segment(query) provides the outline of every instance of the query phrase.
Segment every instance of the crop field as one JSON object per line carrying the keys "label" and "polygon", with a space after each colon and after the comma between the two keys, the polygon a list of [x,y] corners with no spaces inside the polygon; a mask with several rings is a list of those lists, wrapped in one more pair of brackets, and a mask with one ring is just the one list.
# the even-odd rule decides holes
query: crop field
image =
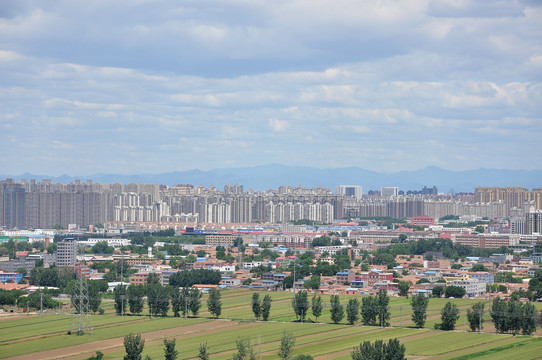
{"label": "crop field", "polygon": [[[295,316],[291,306],[292,294],[287,292],[269,292],[273,300],[269,322],[253,321],[250,302],[253,292],[246,290],[224,290],[222,294],[222,316],[218,319],[211,318],[206,306],[206,294],[202,299],[202,308],[197,318],[174,318],[171,313],[167,318],[149,317],[147,307],[141,316],[116,316],[112,300],[104,300],[102,304],[105,314],[91,316],[93,329],[80,336],[66,334],[70,328],[71,316],[65,310],[61,316],[54,312],[43,315],[28,315],[0,318],[0,359],[30,360],[35,359],[85,359],[93,355],[98,350],[105,354],[104,359],[122,359],[124,354],[123,337],[131,333],[140,334],[145,341],[144,356],[148,355],[155,359],[163,358],[163,340],[175,338],[180,359],[196,359],[200,344],[207,343],[213,360],[231,359],[236,349],[236,339],[249,338],[260,359],[276,359],[282,333],[287,330],[296,338],[294,354],[308,354],[317,359],[350,359],[350,351],[362,342],[383,339],[397,338],[406,346],[407,358],[412,359],[542,359],[542,339],[538,336],[518,336],[494,334],[489,316],[485,316],[484,333],[474,333],[467,331],[468,324],[464,321],[466,310],[478,300],[452,299],[460,310],[461,317],[457,323],[456,331],[446,332],[433,330],[433,324],[440,322],[440,310],[448,299],[430,299],[426,327],[422,329],[412,328],[410,299],[390,298],[391,326],[386,328],[346,324],[346,319],[340,324],[330,324],[329,304],[317,322],[310,313],[304,323],[294,322]],[[341,296],[341,302],[344,306],[353,295]],[[324,303],[329,303],[329,296],[322,295]],[[260,299],[264,297],[265,292],[260,292]],[[537,334],[542,335],[539,327]]]}

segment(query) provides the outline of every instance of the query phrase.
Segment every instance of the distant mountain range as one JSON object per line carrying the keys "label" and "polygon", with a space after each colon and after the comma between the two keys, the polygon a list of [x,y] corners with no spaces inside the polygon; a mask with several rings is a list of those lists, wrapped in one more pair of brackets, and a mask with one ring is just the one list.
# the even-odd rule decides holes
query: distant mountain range
{"label": "distant mountain range", "polygon": [[481,169],[462,171],[451,171],[432,166],[416,171],[403,171],[392,173],[381,173],[356,167],[320,169],[309,167],[272,164],[252,167],[219,169],[205,171],[197,170],[179,171],[156,174],[128,175],[112,174],[96,174],[88,176],[75,176],[63,175],[58,177],[30,174],[26,173],[18,176],[0,175],[1,179],[12,178],[17,180],[24,179],[34,179],[39,180],[50,179],[54,182],[68,183],[78,179],[82,181],[90,179],[94,182],[105,183],[154,183],[167,185],[182,184],[188,184],[208,186],[212,184],[221,189],[227,184],[233,184],[244,185],[245,190],[251,189],[258,190],[275,189],[282,185],[313,187],[321,186],[334,189],[338,185],[362,185],[364,193],[370,190],[376,190],[383,186],[396,186],[405,191],[410,190],[419,190],[425,186],[431,187],[435,184],[440,192],[447,193],[452,189],[456,192],[473,192],[476,186],[517,186],[529,189],[542,187],[542,170],[515,170]]}

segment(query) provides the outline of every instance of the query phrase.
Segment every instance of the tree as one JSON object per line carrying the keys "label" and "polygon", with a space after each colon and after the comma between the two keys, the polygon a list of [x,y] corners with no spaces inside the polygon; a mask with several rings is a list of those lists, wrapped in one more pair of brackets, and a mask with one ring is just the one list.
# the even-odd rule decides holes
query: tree
{"label": "tree", "polygon": [[253,347],[251,343],[249,338],[240,338],[236,340],[236,346],[238,351],[233,356],[233,360],[240,360],[247,359],[254,360],[256,359],[256,355],[254,352]]}
{"label": "tree", "polygon": [[492,303],[492,306],[490,314],[492,318],[492,321],[495,327],[497,333],[504,333],[508,331],[509,327],[508,319],[507,314],[508,316],[508,306],[505,300],[500,298],[495,298]]}
{"label": "tree", "polygon": [[376,298],[373,296],[362,297],[362,306],[361,310],[362,322],[364,325],[373,326],[377,324],[376,319],[378,314],[375,303]]}
{"label": "tree", "polygon": [[185,302],[186,298],[182,295],[184,295],[178,287],[170,287],[169,292],[171,300],[172,311],[174,312],[174,317],[180,317],[180,312],[182,312],[184,316],[185,314]]}
{"label": "tree", "polygon": [[159,277],[157,273],[149,273],[147,277],[147,284],[159,284],[160,282],[160,281]]}
{"label": "tree", "polygon": [[412,320],[417,328],[423,328],[427,317],[427,308],[429,303],[429,299],[422,294],[418,294],[413,296],[411,301],[412,313]]}
{"label": "tree", "polygon": [[283,331],[278,355],[280,359],[290,359],[294,344],[295,344],[295,340],[292,335],[292,334],[285,331]]}
{"label": "tree", "polygon": [[23,267],[18,267],[20,268],[17,268],[15,272],[18,273],[20,273],[24,276],[22,277],[26,277],[28,274],[27,270]]}
{"label": "tree", "polygon": [[170,340],[164,339],[163,344],[164,342],[164,346],[165,360],[176,360],[179,353],[175,348],[176,344],[176,340],[174,339]]}
{"label": "tree", "polygon": [[259,319],[261,315],[262,305],[260,300],[259,299],[259,294],[254,292],[251,301],[252,311],[256,319]]}
{"label": "tree", "polygon": [[147,287],[147,300],[151,316],[158,314],[164,317],[166,316],[169,309],[169,296],[168,289],[163,287],[159,284],[149,284]]}
{"label": "tree", "polygon": [[389,326],[390,315],[389,308],[389,297],[385,290],[380,290],[376,297],[376,306],[378,314],[377,313],[380,324],[380,326],[384,327]]}
{"label": "tree", "polygon": [[221,293],[219,289],[211,289],[209,292],[209,296],[207,302],[208,311],[216,318],[220,317],[222,307],[221,298]]}
{"label": "tree", "polygon": [[92,357],[87,358],[87,360],[102,360],[104,356],[104,354],[102,352],[98,351],[96,351],[96,355],[90,356]]}
{"label": "tree", "polygon": [[401,344],[399,340],[395,338],[396,339],[391,339],[389,340],[387,345],[384,350],[385,355],[385,359],[401,360],[406,359],[405,354],[406,350],[405,345]]}
{"label": "tree", "polygon": [[119,285],[114,288],[114,297],[115,305],[114,303],[115,310],[117,314],[123,314],[127,305],[127,286],[123,285]]}
{"label": "tree", "polygon": [[320,288],[320,276],[318,275],[313,275],[310,280],[305,281],[304,286],[306,289],[310,289],[317,290]]}
{"label": "tree", "polygon": [[523,321],[523,304],[516,300],[512,300],[507,302],[508,307],[506,316],[508,317],[508,324],[509,330],[514,334],[519,333],[522,327]]}
{"label": "tree", "polygon": [[451,302],[447,302],[444,307],[441,311],[441,319],[442,323],[438,327],[442,330],[446,330],[446,331],[455,329],[455,325],[459,317],[459,311],[456,305]]}
{"label": "tree", "polygon": [[141,354],[143,350],[145,341],[141,339],[141,334],[134,335],[131,333],[124,337],[124,345],[126,353],[123,360],[142,360]]}
{"label": "tree", "polygon": [[107,241],[98,241],[92,248],[92,253],[97,254],[111,254],[114,252],[114,248],[111,246],[109,246]]}
{"label": "tree", "polygon": [[268,320],[270,314],[271,304],[272,300],[270,295],[268,294],[266,294],[263,299],[261,309],[261,315],[263,320],[266,321]]}
{"label": "tree", "polygon": [[127,287],[128,298],[128,302],[131,314],[140,314],[143,310],[145,291],[144,287],[141,285],[131,285]]}
{"label": "tree", "polygon": [[474,264],[470,270],[472,272],[488,272],[489,270],[482,264]]}
{"label": "tree", "polygon": [[406,349],[404,345],[400,343],[398,339],[390,339],[387,344],[380,340],[376,340],[374,344],[369,341],[362,342],[359,347],[355,347],[351,353],[352,360],[402,360],[406,359],[405,355]]}
{"label": "tree", "polygon": [[444,292],[444,289],[446,289],[442,286],[437,286],[432,289],[432,296],[438,298],[440,298]]}
{"label": "tree", "polygon": [[482,329],[483,316],[483,312],[485,305],[484,303],[480,302],[477,303],[473,305],[472,305],[471,309],[467,309],[467,319],[469,323],[469,326],[473,332],[477,331]]}
{"label": "tree", "polygon": [[[100,307],[102,301],[100,291],[100,285],[97,281],[91,280],[87,282],[88,290],[88,307],[91,312],[97,312]],[[72,303],[76,309],[79,309],[79,289],[76,285],[78,280],[71,280],[67,285],[64,291],[69,294],[70,294]]]}
{"label": "tree", "polygon": [[533,297],[534,299],[538,299],[542,298],[542,269],[537,269],[539,270],[536,270],[533,278],[529,281],[529,285],[528,290],[533,293]]}
{"label": "tree", "polygon": [[344,317],[344,309],[343,305],[340,304],[340,300],[339,295],[331,295],[330,300],[330,309],[331,317],[332,321],[336,324],[340,322]]}
{"label": "tree", "polygon": [[294,295],[294,299],[292,301],[292,306],[296,315],[296,319],[297,318],[302,321],[304,320],[307,313],[308,307],[308,293],[305,291],[299,291]]}
{"label": "tree", "polygon": [[359,299],[349,299],[349,300],[346,311],[347,315],[347,319],[350,325],[351,325],[355,324],[358,320],[359,316],[359,312],[360,304],[358,300]]}
{"label": "tree", "polygon": [[311,300],[311,308],[313,316],[315,316],[317,322],[319,316],[321,316],[323,308],[323,305],[321,296],[318,296],[314,295]]}
{"label": "tree", "polygon": [[200,308],[201,304],[200,300],[202,296],[201,292],[196,288],[193,288],[189,291],[188,296],[188,307],[193,316],[197,316]]}
{"label": "tree", "polygon": [[454,286],[447,286],[445,289],[445,297],[448,298],[452,297],[455,298],[462,298],[466,293],[466,292],[465,288]]}
{"label": "tree", "polygon": [[400,296],[404,296],[408,297],[408,291],[410,287],[410,283],[405,281],[399,281],[398,285],[399,295]]}
{"label": "tree", "polygon": [[523,335],[530,335],[536,331],[537,317],[537,311],[535,307],[532,303],[528,302],[529,303],[522,304],[522,322],[521,327]]}
{"label": "tree", "polygon": [[325,236],[325,235],[313,239],[312,244],[313,247],[324,246],[329,246],[331,242],[331,238],[329,236]]}
{"label": "tree", "polygon": [[206,343],[199,344],[199,349],[198,358],[201,360],[209,360],[210,358],[209,352],[209,348],[206,341]]}
{"label": "tree", "polygon": [[[196,270],[184,271],[180,271],[170,276],[170,285],[178,287],[190,287],[195,284],[209,284],[216,285],[220,283],[222,276],[220,272],[216,270],[200,269],[194,269]],[[192,255],[194,262],[196,259]]]}

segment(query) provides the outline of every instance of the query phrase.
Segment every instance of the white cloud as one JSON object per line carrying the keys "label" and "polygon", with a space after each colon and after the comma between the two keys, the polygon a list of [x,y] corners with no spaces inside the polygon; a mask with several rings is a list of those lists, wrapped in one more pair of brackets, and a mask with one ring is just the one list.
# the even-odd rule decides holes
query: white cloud
{"label": "white cloud", "polygon": [[288,122],[284,120],[274,119],[269,119],[269,125],[272,130],[277,132],[281,132],[288,128],[289,124]]}
{"label": "white cloud", "polygon": [[[16,2],[0,14],[0,120],[4,139],[16,139],[0,160],[0,167],[10,172],[71,172],[64,167],[69,163],[90,164],[102,172],[154,172],[193,168],[207,169],[226,164],[237,166],[279,162],[317,166],[364,166],[381,172],[436,164],[449,168],[502,167],[502,155],[512,166],[531,168],[533,160],[524,156],[527,142],[531,151],[542,153],[542,120],[542,28],[540,24],[542,9],[531,2],[475,1],[459,0],[441,1],[418,0],[378,1],[341,0],[336,2],[303,0],[268,2],[219,1],[179,3],[167,0],[158,2],[120,0],[113,6],[108,2]],[[52,143],[47,152],[37,159],[25,144]],[[69,152],[54,143],[73,145]],[[326,152],[317,151],[326,143]]]}

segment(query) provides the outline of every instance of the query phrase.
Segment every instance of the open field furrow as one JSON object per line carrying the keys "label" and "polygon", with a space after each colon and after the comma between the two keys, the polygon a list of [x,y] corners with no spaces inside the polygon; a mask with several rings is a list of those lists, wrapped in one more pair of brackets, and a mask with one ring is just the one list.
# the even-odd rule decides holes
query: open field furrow
{"label": "open field furrow", "polygon": [[[54,333],[35,336],[28,337],[14,340],[6,341],[0,341],[0,345],[13,344],[11,343],[25,342],[31,340],[38,339],[63,335],[67,332],[64,331],[62,332],[58,332]],[[110,324],[99,326],[94,326],[93,329],[95,330],[105,328],[112,327],[120,325],[119,323],[112,323],[114,324]],[[145,318],[143,319],[127,321],[126,322],[130,322],[130,324],[141,322],[149,321],[149,319]]]}
{"label": "open field furrow", "polygon": [[[163,318],[149,318],[147,304],[141,316],[116,316],[112,300],[104,301],[105,315],[92,315],[93,332],[82,336],[66,335],[72,317],[68,314],[16,315],[0,319],[0,359],[9,357],[17,359],[86,359],[98,350],[105,354],[104,360],[122,359],[124,352],[123,342],[124,336],[130,333],[140,333],[146,342],[143,357],[148,355],[155,359],[163,358],[163,338],[177,338],[178,360],[195,359],[200,344],[208,343],[212,360],[229,360],[236,351],[236,339],[250,337],[256,351],[265,360],[276,359],[283,330],[292,333],[296,341],[293,354],[307,354],[319,359],[348,359],[353,348],[362,342],[397,338],[405,345],[408,358],[413,360],[454,359],[487,359],[494,360],[523,358],[528,359],[540,358],[541,338],[491,334],[494,329],[488,314],[484,315],[484,333],[480,334],[467,331],[466,310],[479,300],[463,299],[430,299],[425,328],[417,329],[412,327],[410,299],[390,297],[391,327],[384,328],[344,324],[330,325],[329,296],[321,295],[326,306],[318,322],[314,322],[314,317],[309,313],[305,323],[292,322],[296,319],[291,303],[293,292],[260,292],[260,300],[268,293],[273,299],[269,322],[251,321],[252,316],[251,301],[253,290],[222,290],[222,319],[211,319],[206,306],[207,293],[203,295],[200,316],[195,318],[173,318],[170,310],[170,316]],[[455,331],[445,332],[433,329],[433,324],[441,322],[440,310],[448,300],[457,305],[461,313]],[[341,302],[344,306],[353,295],[340,295]],[[540,310],[542,304],[534,304]],[[355,295],[359,300],[363,296]]]}
{"label": "open field furrow", "polygon": [[[124,337],[115,337],[110,339],[84,343],[79,345],[64,347],[64,348],[40,352],[40,359],[80,358],[93,355],[97,349],[105,353],[123,349],[123,343]],[[154,342],[160,342],[166,337],[183,336],[188,336],[197,332],[207,330],[211,324],[213,332],[222,331],[226,328],[239,325],[221,320],[217,320],[215,324],[203,323],[177,328],[173,328],[142,333],[141,335],[144,340],[150,344]],[[35,354],[27,354],[10,358],[16,360],[30,360],[35,359]]]}

